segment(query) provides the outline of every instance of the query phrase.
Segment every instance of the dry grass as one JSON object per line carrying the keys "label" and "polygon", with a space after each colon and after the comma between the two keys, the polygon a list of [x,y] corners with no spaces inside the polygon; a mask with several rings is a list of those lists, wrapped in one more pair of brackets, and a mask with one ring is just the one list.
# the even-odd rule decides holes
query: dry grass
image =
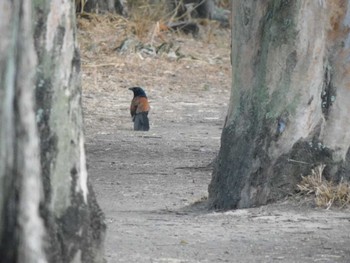
{"label": "dry grass", "polygon": [[[179,20],[179,19],[184,18],[191,17],[189,9],[186,11],[182,10],[184,5],[184,0],[179,0],[176,7],[170,7],[169,2],[161,0],[129,0],[127,6],[128,14],[129,14],[128,18],[123,18],[128,21],[128,32],[136,36],[140,41],[148,41],[156,36],[164,41],[163,33],[173,30],[168,25]],[[205,30],[207,34],[207,42],[209,43],[214,36],[216,30],[220,27],[220,23],[217,21],[200,18],[190,18],[209,30]],[[218,1],[218,5],[227,9],[228,4],[224,1]],[[82,13],[77,15],[81,17],[86,16],[94,17],[94,14]],[[87,0],[75,0],[79,3],[84,4]],[[116,16],[107,12],[106,16],[111,17]],[[184,12],[180,17],[178,14],[184,11]]]}
{"label": "dry grass", "polygon": [[152,31],[156,24],[163,23],[162,21],[166,21],[171,14],[168,14],[166,1],[161,1],[158,3],[152,3],[148,0],[132,0],[134,1],[129,1],[128,5],[130,17],[129,19],[131,23],[131,29],[134,34],[140,39],[147,37]]}
{"label": "dry grass", "polygon": [[333,205],[342,207],[346,206],[350,204],[350,184],[346,182],[341,182],[338,184],[328,181],[323,178],[323,172],[326,165],[320,165],[312,170],[310,175],[303,177],[299,185],[297,185],[298,189],[302,194],[309,195],[313,195],[315,198],[315,202],[317,206],[322,207],[328,209]]}
{"label": "dry grass", "polygon": [[[154,34],[155,28],[160,25],[162,27],[167,16],[166,11],[166,4],[149,4],[147,0],[137,0],[135,1],[131,1],[130,10],[130,17],[126,18],[119,15],[109,13],[103,14],[86,13],[78,14],[77,24],[79,29],[90,32],[92,31],[96,31],[96,28],[100,28],[101,30],[108,31],[113,28],[116,32],[123,32],[123,35],[118,35],[118,39],[121,40],[127,37],[131,36],[135,37],[144,42],[149,40],[150,35]],[[111,35],[103,34],[107,37]]]}
{"label": "dry grass", "polygon": [[[165,44],[172,45],[179,39],[187,38],[192,38],[192,35],[187,36],[186,35],[168,31],[166,26],[162,19],[162,15],[167,16],[164,12],[164,6],[160,5],[157,9],[153,10],[148,3],[144,6],[140,5],[135,7],[137,10],[132,12],[133,15],[129,18],[114,14],[90,14],[86,13],[77,15],[77,24],[79,31],[78,35],[80,47],[83,53],[83,64],[91,58],[98,56],[103,62],[94,60],[94,64],[108,64],[113,63],[110,60],[116,57],[117,48],[126,40],[130,40],[134,43],[130,46],[149,46],[155,49]],[[201,23],[202,27],[200,36],[198,40],[203,43],[220,45],[220,47],[227,46],[222,41],[222,37],[217,35],[227,34],[228,30],[221,30],[217,21],[207,21],[207,23]],[[129,51],[136,53],[133,48],[129,48]],[[174,51],[178,50],[178,46],[174,46]],[[146,0],[138,0],[146,2]]]}

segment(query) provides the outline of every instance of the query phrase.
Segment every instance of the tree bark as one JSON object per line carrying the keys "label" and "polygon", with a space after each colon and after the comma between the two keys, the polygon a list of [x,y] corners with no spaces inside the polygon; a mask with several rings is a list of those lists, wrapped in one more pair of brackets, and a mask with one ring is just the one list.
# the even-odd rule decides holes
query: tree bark
{"label": "tree bark", "polygon": [[95,197],[88,182],[85,157],[81,100],[80,65],[80,58],[76,38],[76,26],[74,7],[71,0],[51,0],[48,4],[38,3],[34,6],[36,16],[35,27],[35,46],[38,58],[36,81],[37,121],[40,134],[41,162],[45,199],[45,203],[42,207],[42,212],[49,235],[50,243],[46,250],[50,262],[103,262],[103,243],[105,227],[103,220],[103,214],[96,202]]}
{"label": "tree bark", "polygon": [[0,43],[0,176],[0,253],[2,262],[46,262],[43,243],[44,233],[44,225],[39,213],[39,205],[43,197],[42,186],[40,176],[39,143],[35,121],[34,104],[34,85],[33,81],[35,62],[35,55],[31,30],[31,1],[5,0],[0,2],[0,30],[2,37]]}
{"label": "tree bark", "polygon": [[69,0],[33,1],[5,0],[0,2],[0,31],[2,35],[0,42],[0,248],[1,262],[103,262],[103,242],[105,230],[102,213],[96,201],[92,188],[89,184],[86,169],[81,102],[80,61],[76,38],[74,3]]}
{"label": "tree bark", "polygon": [[278,0],[260,1],[233,1],[232,60],[233,82],[229,109],[222,135],[221,148],[209,189],[209,198],[213,207],[225,209],[251,207],[279,199],[292,192],[302,176],[308,175],[311,169],[320,164],[326,164],[325,174],[326,178],[337,181],[343,179],[348,180],[350,173],[350,135],[349,131],[350,93],[350,64],[346,61],[350,54],[349,28],[350,22],[349,1],[282,1]]}
{"label": "tree bark", "polygon": [[[127,5],[126,0],[88,0],[84,6],[84,10],[83,11],[87,12],[91,12],[100,13],[100,12],[104,13],[106,12],[115,13],[115,12],[123,15],[127,15]],[[81,11],[81,5],[77,5],[78,11]]]}
{"label": "tree bark", "polygon": [[205,18],[212,19],[214,16],[216,9],[216,8],[215,4],[213,0],[171,0],[167,2],[170,7],[171,11],[176,10],[176,8],[178,13],[177,16],[186,19],[188,17],[184,16],[188,11],[192,17],[195,18]]}

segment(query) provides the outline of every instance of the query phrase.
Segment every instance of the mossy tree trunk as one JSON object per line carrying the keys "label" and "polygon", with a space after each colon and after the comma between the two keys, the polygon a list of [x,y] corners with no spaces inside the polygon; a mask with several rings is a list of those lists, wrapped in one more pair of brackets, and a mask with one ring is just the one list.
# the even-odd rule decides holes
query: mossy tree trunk
{"label": "mossy tree trunk", "polygon": [[348,180],[350,175],[350,117],[350,66],[348,62],[350,47],[350,10],[349,1],[321,1],[308,0],[288,1],[280,0],[258,1],[251,0],[245,1],[234,0],[232,4],[233,19],[232,34],[232,64],[233,78],[230,105],[226,122],[223,130],[220,151],[209,189],[209,198],[213,207],[221,209],[243,208],[261,205],[283,197],[294,191],[302,176],[308,175],[311,169],[320,164],[326,164],[324,174],[327,179],[338,181],[342,179]]}
{"label": "mossy tree trunk", "polygon": [[80,58],[76,38],[76,27],[74,5],[71,0],[51,0],[44,3],[40,1],[34,1],[35,19],[35,46],[38,58],[38,64],[36,74],[36,114],[40,137],[42,174],[45,198],[45,204],[41,207],[50,240],[50,245],[47,249],[47,253],[51,262],[103,262],[102,247],[105,228],[103,221],[103,215],[98,206],[92,189],[89,185],[86,168],[82,117],[80,71]]}
{"label": "mossy tree trunk", "polygon": [[76,38],[74,3],[69,0],[33,1],[5,0],[0,3],[0,31],[3,36],[0,41],[0,212],[0,246],[1,262],[103,262],[103,244],[105,229],[102,213],[97,203],[92,189],[89,184],[86,169],[81,102],[80,61]]}

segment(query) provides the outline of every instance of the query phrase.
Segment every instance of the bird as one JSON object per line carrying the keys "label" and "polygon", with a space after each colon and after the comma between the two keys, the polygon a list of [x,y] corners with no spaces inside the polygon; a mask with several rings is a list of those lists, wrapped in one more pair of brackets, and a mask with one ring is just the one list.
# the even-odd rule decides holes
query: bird
{"label": "bird", "polygon": [[128,89],[132,91],[133,91],[134,96],[131,102],[130,108],[130,112],[132,119],[134,123],[134,130],[137,131],[149,131],[150,127],[149,124],[148,113],[150,109],[150,108],[147,96],[144,90],[140,87],[132,87]]}

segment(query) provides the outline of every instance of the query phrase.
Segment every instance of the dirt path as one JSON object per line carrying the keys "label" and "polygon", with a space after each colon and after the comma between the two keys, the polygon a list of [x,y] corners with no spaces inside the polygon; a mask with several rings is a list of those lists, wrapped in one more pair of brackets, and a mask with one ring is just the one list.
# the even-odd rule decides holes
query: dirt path
{"label": "dirt path", "polygon": [[122,131],[117,134],[99,135],[89,139],[88,148],[90,171],[99,202],[106,214],[108,229],[106,248],[106,257],[108,262],[322,262],[349,262],[349,213],[307,209],[294,207],[289,202],[253,209],[231,211],[223,213],[208,212],[203,205],[191,205],[206,195],[211,172],[205,167],[216,153],[218,139],[214,135],[219,133],[217,127],[208,128],[203,125],[193,125],[191,130],[186,126],[179,125],[171,132],[163,128],[154,128],[150,134]]}
{"label": "dirt path", "polygon": [[[215,42],[206,43],[205,39],[194,40],[189,37],[175,38],[174,45],[181,48],[186,57],[178,61],[170,56],[148,56],[143,53],[119,54],[104,51],[98,48],[109,46],[111,51],[115,44],[113,35],[100,39],[97,33],[80,32],[84,40],[91,42],[92,49],[85,43],[82,54],[83,64],[83,99],[87,138],[86,142],[90,178],[94,186],[99,203],[105,212],[108,229],[106,244],[106,258],[108,262],[306,262],[350,262],[350,217],[349,211],[328,211],[298,206],[288,201],[259,208],[231,211],[220,213],[207,210],[201,201],[207,197],[207,188],[211,178],[210,164],[218,152],[221,132],[227,108],[231,75],[229,57],[229,33],[224,31],[218,33]],[[143,86],[148,94],[152,109],[150,115],[152,129],[148,132],[133,132],[128,110],[132,93],[125,88],[137,85]]]}

